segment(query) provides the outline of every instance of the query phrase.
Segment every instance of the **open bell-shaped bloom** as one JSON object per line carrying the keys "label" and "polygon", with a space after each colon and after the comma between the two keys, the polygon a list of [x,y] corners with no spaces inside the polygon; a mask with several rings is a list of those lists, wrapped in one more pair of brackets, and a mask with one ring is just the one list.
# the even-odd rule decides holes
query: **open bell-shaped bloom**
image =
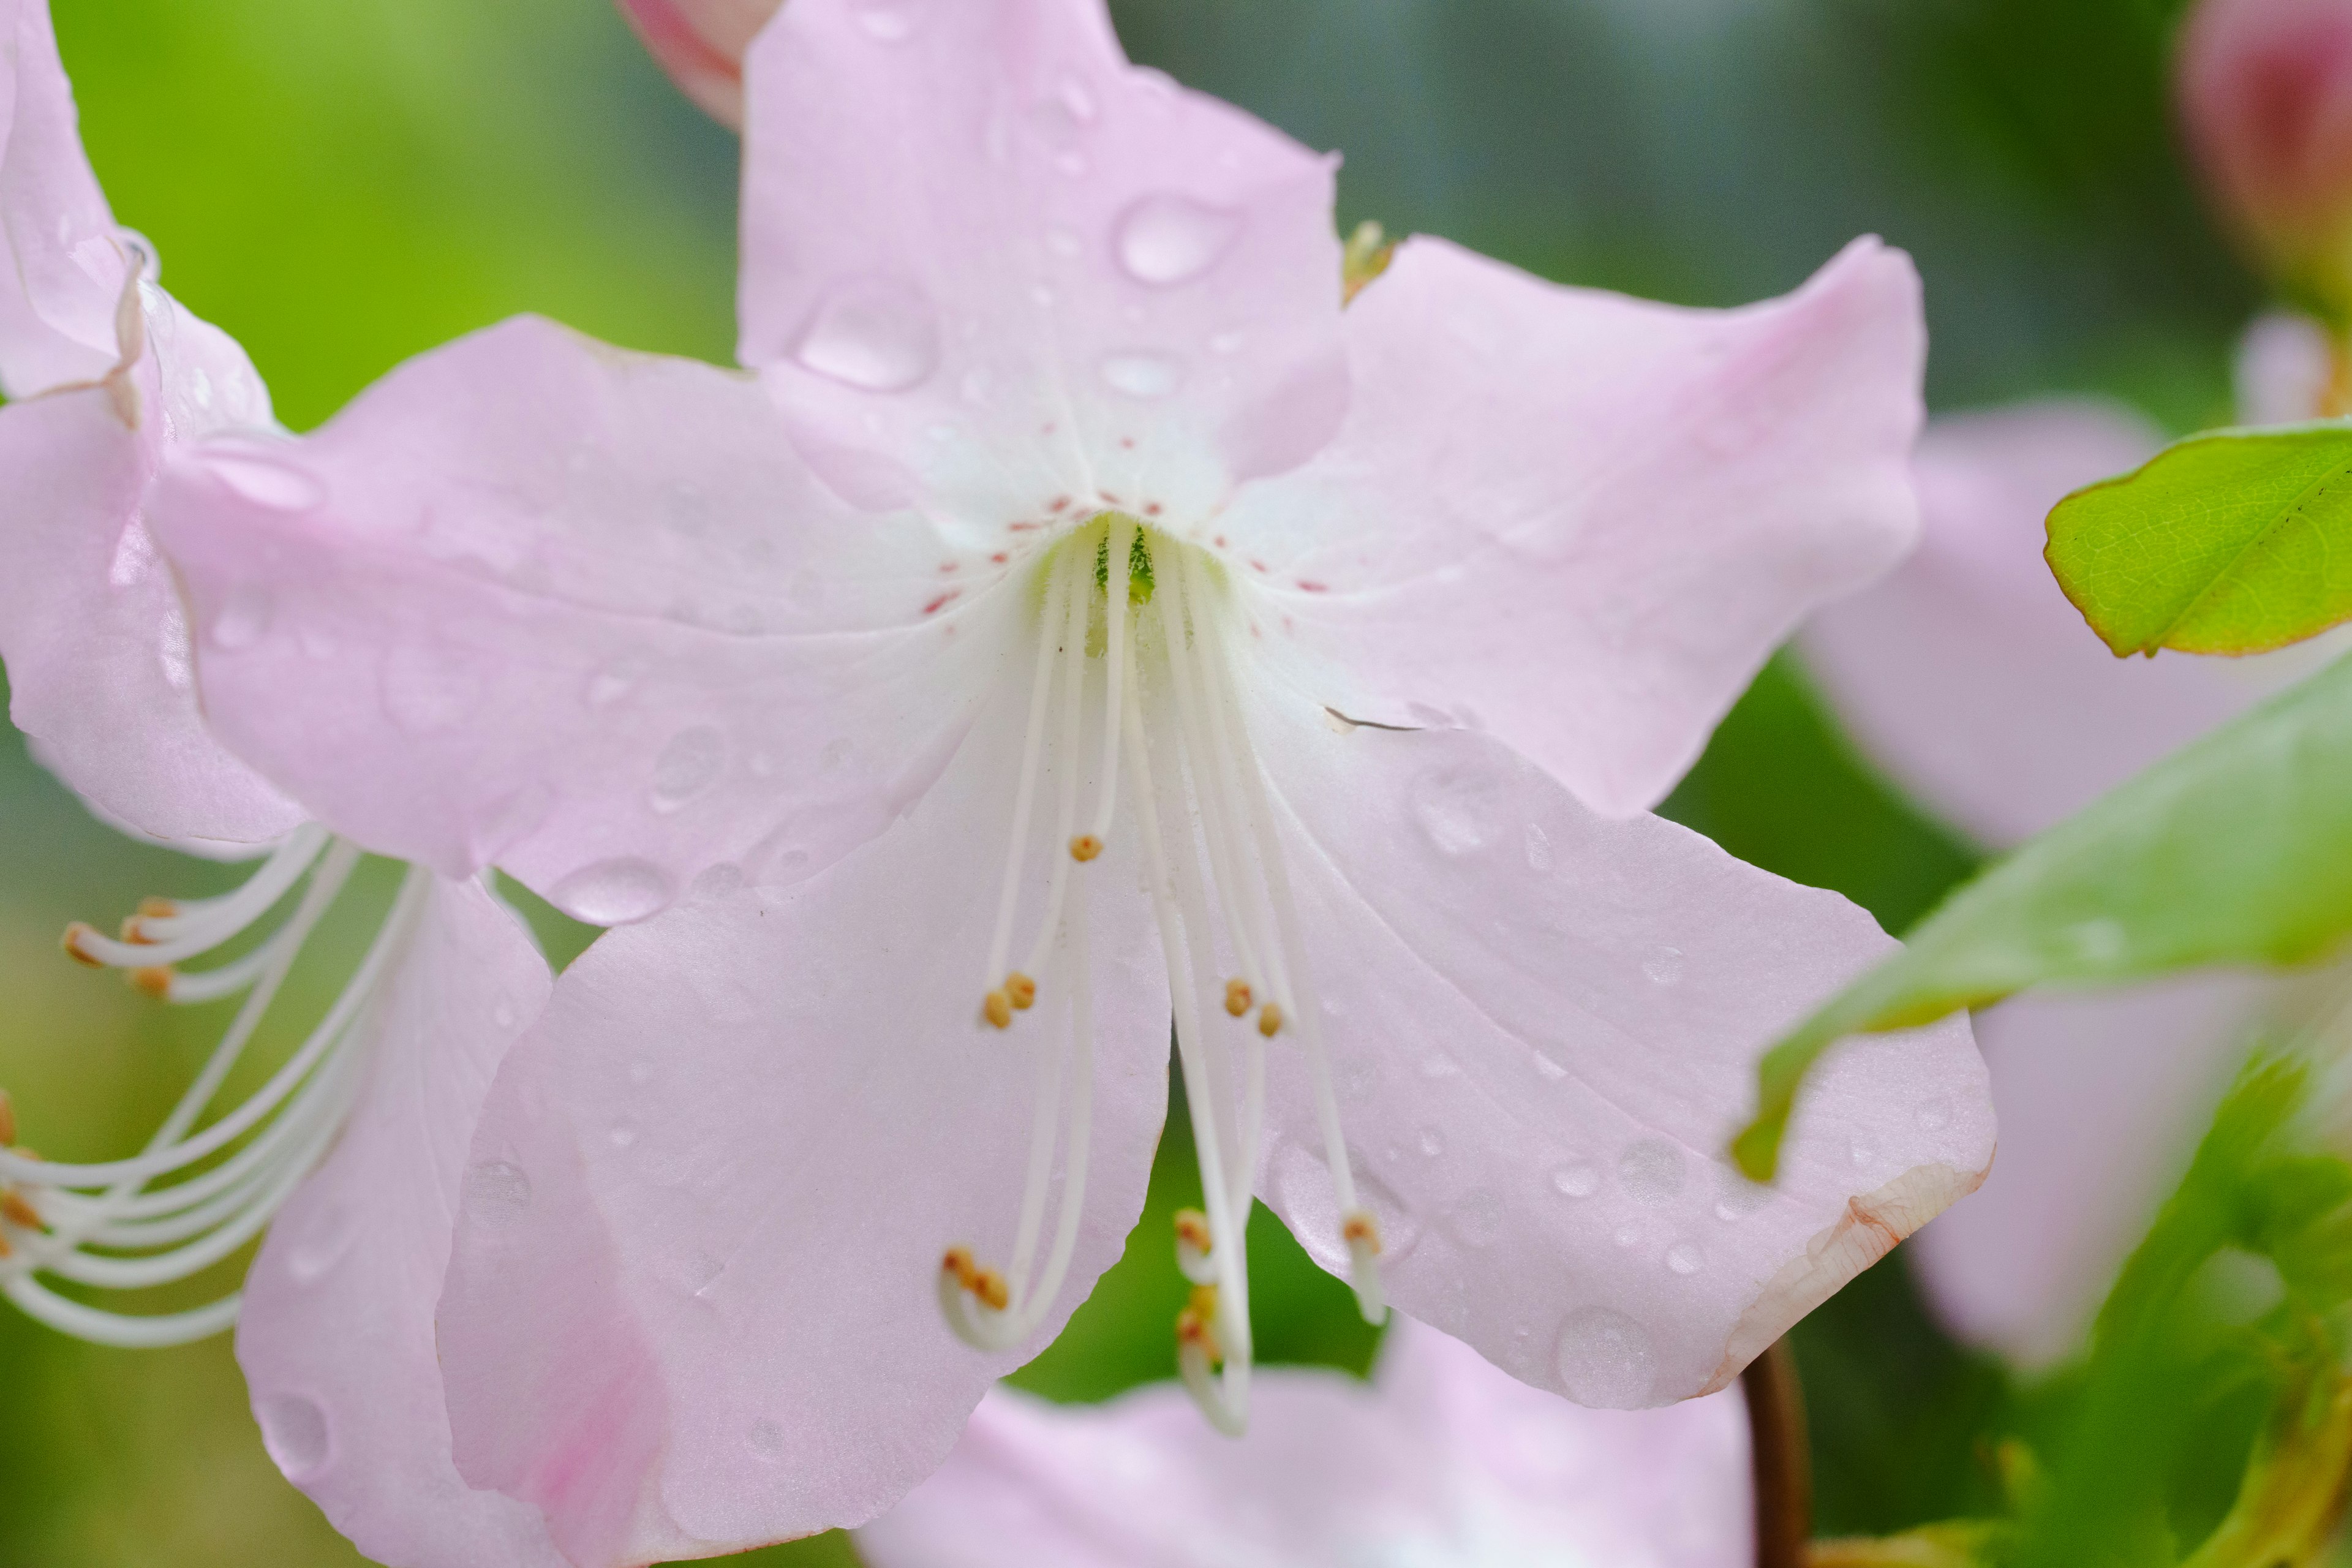
{"label": "open bell-shaped bloom", "polygon": [[[242,888],[210,900],[149,901],[115,939],[77,925],[66,944],[76,959],[121,969],[145,993],[182,1004],[243,998],[210,1058],[142,1151],[99,1162],[45,1159],[16,1146],[16,1115],[0,1095],[0,1288],[17,1307],[58,1331],[124,1347],[173,1343],[239,1326],[238,1349],[271,1455],[373,1556],[410,1568],[493,1568],[560,1563],[534,1511],[508,1497],[468,1489],[454,1469],[431,1334],[464,1151],[497,1061],[543,1003],[551,978],[527,933],[479,885],[412,869],[346,986],[281,1068],[241,1100],[219,1101],[312,931],[343,893],[361,851],[333,837],[211,737],[198,708],[179,593],[144,523],[152,479],[171,453],[194,440],[282,445],[264,388],[239,347],[159,289],[151,248],[116,225],[79,142],[74,105],[43,0],[0,0],[0,637],[16,720],[45,763],[102,816],[133,833],[201,854],[263,857]],[[250,1241],[277,1217],[241,1293],[165,1314],[121,1309],[140,1293],[205,1271]],[[268,934],[238,959],[200,966],[205,956],[258,929]]]}
{"label": "open bell-shaped bloom", "polygon": [[[1924,806],[1989,849],[2005,849],[2056,823],[2140,770],[2313,669],[2342,646],[2341,638],[2242,660],[2160,652],[2153,658],[2117,659],[2095,638],[2053,579],[2042,556],[2047,512],[2072,489],[2134,468],[2158,449],[2160,436],[2138,415],[2101,400],[2054,399],[1939,420],[1922,437],[1916,465],[1927,536],[1917,552],[1873,589],[1817,612],[1800,639],[1806,664],[1864,751]],[[2016,997],[1976,1020],[2000,1116],[2001,1158],[1986,1185],[1914,1245],[1930,1297],[1957,1332],[2039,1367],[2076,1348],[2116,1270],[2180,1171],[2224,1087],[2262,986],[2244,977],[2201,976],[2099,995]],[[2241,351],[2238,382],[2242,418],[2257,425],[2312,419],[2329,376],[2326,341],[2315,324],[2283,315],[2256,322]]]}
{"label": "open bell-shaped bloom", "polygon": [[986,1396],[945,1466],[890,1512],[858,1532],[857,1549],[872,1568],[1231,1568],[1237,1564],[1411,1563],[1419,1568],[1549,1568],[1587,1563],[1617,1568],[1740,1568],[1754,1562],[1747,1427],[1738,1394],[1729,1390],[1654,1412],[1590,1411],[1517,1384],[1461,1343],[1419,1325],[1402,1321],[1386,1337],[1370,1385],[1323,1370],[1277,1369],[1260,1374],[1253,1429],[1237,1444],[1206,1430],[1172,1388],[1142,1388],[1097,1408],[1058,1406],[1001,1387]]}
{"label": "open bell-shaped bloom", "polygon": [[495,860],[577,915],[611,923],[499,1071],[474,1143],[438,1333],[460,1472],[538,1506],[578,1563],[709,1552],[873,1517],[940,1461],[991,1380],[1048,1337],[1123,1245],[1160,1130],[1171,1009],[1204,1194],[1180,1228],[1179,1369],[1218,1426],[1243,1427],[1252,1366],[1242,1224],[1258,1194],[1380,1318],[1391,1299],[1527,1381],[1595,1405],[1659,1405],[1719,1387],[1793,1321],[1980,1177],[1992,1146],[1981,1068],[1959,1024],[1858,1045],[1805,1104],[1777,1188],[1749,1188],[1716,1154],[1746,1111],[1760,1045],[1889,945],[1867,916],[1646,815],[1770,647],[1810,606],[1865,582],[1906,548],[1922,339],[1908,263],[1865,240],[1790,298],[1732,312],[1676,310],[1544,283],[1433,239],[1409,241],[1344,313],[1329,161],[1125,60],[1097,0],[792,0],[749,56],[742,355],[755,377],[614,351],[524,320],[404,366],[262,476],[247,448],[175,463],[158,515],[194,601],[207,708],[223,735],[323,816],[454,876]]}

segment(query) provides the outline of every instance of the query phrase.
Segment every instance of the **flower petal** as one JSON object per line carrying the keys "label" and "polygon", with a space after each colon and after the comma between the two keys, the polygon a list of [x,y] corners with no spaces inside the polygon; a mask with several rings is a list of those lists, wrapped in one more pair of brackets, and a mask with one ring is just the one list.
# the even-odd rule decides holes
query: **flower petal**
{"label": "flower petal", "polygon": [[[1022,737],[1018,716],[998,711],[977,726],[949,773],[907,820],[835,867],[796,886],[698,901],[604,938],[564,974],[545,1018],[502,1069],[478,1134],[439,1328],[460,1472],[541,1507],[581,1568],[739,1548],[871,1518],[940,1462],[989,1380],[1023,1357],[980,1355],[950,1336],[935,1292],[943,1248],[960,1243],[1002,1267],[1019,1213],[1032,1115],[1032,1052],[1059,1018],[1054,972],[1044,974],[1036,1007],[1002,1035],[979,1022],[981,989]],[[1164,1110],[1169,1003],[1126,835],[1090,867],[1097,1027],[1091,1163],[1073,1269],[1044,1324],[1050,1334],[1119,1252],[1137,1217]]]}
{"label": "flower petal", "polygon": [[300,821],[299,809],[212,739],[195,702],[186,626],[173,577],[142,521],[142,507],[162,436],[151,414],[138,428],[125,424],[121,403],[105,387],[87,387],[29,398],[0,409],[0,536],[7,541],[9,565],[0,575],[0,657],[7,666],[14,723],[37,742],[43,763],[105,815],[160,838],[257,842],[279,837]]}
{"label": "flower petal", "polygon": [[615,352],[539,320],[510,321],[407,364],[301,444],[210,441],[167,470],[152,508],[157,532],[181,571],[199,627],[198,667],[215,729],[329,824],[373,848],[461,875],[496,860],[579,918],[607,925],[652,914],[707,868],[732,864],[751,879],[785,880],[822,867],[886,826],[938,775],[988,685],[1022,594],[1002,578],[961,595],[956,584],[983,574],[918,518],[848,514],[793,459],[757,385],[696,363]]}
{"label": "flower petal", "polygon": [[1160,503],[1171,516],[1203,515],[1236,480],[1295,466],[1336,430],[1348,394],[1339,328],[1340,250],[1332,228],[1333,164],[1223,103],[1127,65],[1100,0],[793,0],[748,56],[741,359],[761,371],[809,458],[843,493],[869,505],[926,503],[983,529],[1041,516],[1056,498]]}
{"label": "flower petal", "polygon": [[1737,311],[1693,311],[1550,285],[1439,241],[1413,239],[1348,312],[1355,395],[1347,429],[1325,454],[1295,475],[1245,489],[1221,525],[1307,656],[1324,661],[1315,681],[1322,700],[1357,718],[1406,725],[1456,723],[1492,731],[1559,777],[1593,808],[1619,816],[1654,804],[1696,757],[1717,720],[1805,612],[1870,580],[1901,555],[1916,532],[1906,462],[1918,423],[1923,338],[1916,276],[1903,254],[1859,240],[1793,296]]}
{"label": "flower petal", "polygon": [[2058,821],[2161,756],[2333,657],[2340,642],[2248,659],[2218,659],[2166,652],[2152,659],[2117,659],[2106,650],[2057,586],[2042,557],[2046,512],[2072,489],[2133,468],[2155,450],[2158,437],[2142,420],[2110,404],[2053,400],[1938,421],[1922,440],[1916,467],[1927,531],[1922,549],[1873,590],[1818,612],[1801,636],[1805,661],[1864,751],[1936,814],[1993,847],[2015,843]]}
{"label": "flower petal", "polygon": [[0,0],[0,234],[7,247],[0,260],[0,392],[15,400],[64,384],[97,381],[117,359],[115,313],[125,279],[125,256],[109,207],[81,148],[71,89],[59,58],[46,0]]}
{"label": "flower petal", "polygon": [[258,1422],[278,1465],[370,1558],[411,1568],[563,1568],[537,1511],[499,1493],[468,1489],[455,1469],[433,1331],[467,1142],[499,1060],[545,1004],[551,979],[527,931],[477,883],[439,883],[431,889],[415,935],[373,1007],[364,1088],[331,1156],[282,1208],[247,1279],[236,1343]]}
{"label": "flower petal", "polygon": [[[1865,913],[1832,893],[1799,887],[1733,859],[1698,835],[1658,818],[1604,819],[1496,741],[1466,732],[1335,729],[1266,701],[1254,726],[1269,776],[1290,813],[1287,839],[1358,1184],[1381,1229],[1391,1298],[1413,1315],[1464,1338],[1516,1376],[1590,1405],[1638,1408],[1721,1388],[1789,1325],[1979,1180],[1993,1153],[1986,1075],[1962,1021],[1852,1043],[1801,1105],[1776,1187],[1750,1187],[1723,1158],[1727,1142],[1752,1110],[1755,1058],[1782,1029],[1893,945]],[[1278,1058],[1264,1194],[1320,1262],[1343,1270],[1347,1258],[1308,1085],[1294,1058]]]}
{"label": "flower petal", "polygon": [[2251,976],[2199,976],[2097,994],[2022,996],[1979,1015],[1974,1026],[1990,1071],[2001,1136],[2000,1160],[1981,1190],[1960,1203],[1913,1243],[1913,1262],[1938,1315],[1962,1340],[2000,1351],[2029,1370],[2051,1366],[2077,1349],[2118,1269],[2183,1171],[2244,1049],[2260,983]]}
{"label": "flower petal", "polygon": [[1203,1568],[1236,1563],[1597,1563],[1618,1568],[1727,1568],[1749,1556],[1745,1415],[1735,1394],[1651,1412],[1589,1411],[1517,1384],[1459,1342],[1407,1321],[1391,1331],[1373,1388],[1328,1372],[1266,1368],[1254,1379],[1252,1427],[1239,1441],[1217,1434],[1176,1388],[1140,1389],[1100,1407],[1059,1407],[1001,1388],[988,1395],[946,1468],[858,1535],[858,1549],[876,1568]]}

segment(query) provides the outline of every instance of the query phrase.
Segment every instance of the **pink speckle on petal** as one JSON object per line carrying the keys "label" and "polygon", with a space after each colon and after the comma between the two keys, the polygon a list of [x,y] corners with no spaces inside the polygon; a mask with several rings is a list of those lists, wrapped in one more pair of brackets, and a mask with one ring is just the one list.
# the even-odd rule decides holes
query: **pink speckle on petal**
{"label": "pink speckle on petal", "polygon": [[1302,591],[1311,593],[1324,593],[1328,591],[1328,585],[1319,581],[1298,579],[1295,584]]}
{"label": "pink speckle on petal", "polygon": [[1061,496],[1056,498],[1049,504],[1048,510],[1055,513],[1059,513],[1067,510],[1072,503],[1071,499],[1067,496]]}
{"label": "pink speckle on petal", "polygon": [[926,616],[933,615],[960,596],[961,590],[950,590],[939,595],[925,605],[922,614]]}

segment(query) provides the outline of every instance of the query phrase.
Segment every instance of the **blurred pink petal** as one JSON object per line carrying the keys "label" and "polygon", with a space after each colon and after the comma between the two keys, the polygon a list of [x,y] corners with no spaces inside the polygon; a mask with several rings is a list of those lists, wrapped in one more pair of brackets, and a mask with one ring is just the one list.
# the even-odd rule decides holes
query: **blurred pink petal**
{"label": "blurred pink petal", "polygon": [[278,1465],[370,1558],[408,1568],[563,1568],[537,1513],[509,1498],[467,1489],[454,1468],[433,1331],[468,1135],[499,1060],[544,1005],[551,982],[546,964],[517,920],[475,883],[440,883],[432,890],[403,961],[377,998],[358,1068],[365,1082],[332,1153],[281,1209],[247,1279],[236,1344],[264,1438]]}
{"label": "blurred pink petal", "polygon": [[142,243],[116,227],[79,143],[74,107],[42,0],[0,0],[0,385],[13,400],[0,411],[0,531],[10,565],[0,576],[0,655],[8,668],[13,721],[35,742],[40,759],[106,817],[164,840],[268,841],[300,820],[291,803],[211,740],[196,704],[186,631],[172,576],[142,521],[148,487],[166,450],[226,426],[270,425],[268,396],[238,346],[150,284],[137,283],[131,263],[150,265]]}
{"label": "blurred pink petal", "polygon": [[1023,1205],[1034,1053],[1060,1036],[1061,973],[1047,973],[1035,1011],[1010,1036],[980,1026],[971,978],[983,968],[1021,732],[1018,709],[982,722],[944,781],[905,822],[837,867],[787,891],[741,891],[693,903],[604,939],[565,973],[550,1011],[501,1071],[476,1136],[439,1333],[460,1467],[468,1479],[538,1503],[581,1568],[736,1549],[872,1518],[941,1460],[989,1381],[1040,1349],[1120,1252],[1139,1213],[1164,1111],[1169,1005],[1131,846],[1111,845],[1089,930],[1098,1004],[1089,1170],[1071,1271],[1029,1344],[989,1357],[960,1345],[941,1321],[935,1288],[943,1247],[959,1241],[1001,1262]]}
{"label": "blurred pink petal", "polygon": [[1736,1568],[1751,1561],[1746,1419],[1736,1394],[1727,1393],[1654,1412],[1589,1412],[1516,1384],[1455,1341],[1403,1321],[1389,1336],[1371,1387],[1334,1373],[1276,1369],[1261,1378],[1258,1424],[1238,1443],[1206,1430],[1175,1388],[1145,1388],[1097,1407],[1056,1406],[1003,1388],[990,1393],[948,1464],[895,1510],[858,1532],[858,1549],[873,1568],[1223,1568],[1240,1562],[1314,1565],[1389,1561],[1518,1568],[1583,1562],[1617,1568]]}
{"label": "blurred pink petal", "polygon": [[727,126],[740,128],[743,110],[742,58],[752,38],[778,7],[781,0],[618,0],[619,7],[657,63],[699,107]]}
{"label": "blurred pink petal", "polygon": [[2352,236],[2352,6],[2342,0],[2202,0],[2183,25],[2179,49],[2179,97],[2189,145],[2219,204],[2287,281],[2338,310],[2352,303],[2352,278],[2345,275],[2344,242]]}
{"label": "blurred pink petal", "polygon": [[1413,239],[1347,315],[1357,395],[1348,426],[1331,448],[1292,477],[1244,489],[1221,524],[1265,576],[1270,609],[1322,661],[1326,700],[1352,717],[1405,725],[1456,724],[1491,731],[1553,773],[1596,809],[1618,816],[1654,805],[1695,760],[1719,717],[1806,612],[1874,580],[1906,551],[1917,530],[1906,461],[1921,418],[1917,391],[1925,349],[1916,273],[1904,255],[1859,240],[1792,296],[1736,311],[1694,311],[1548,284],[1436,240]]}
{"label": "blurred pink petal", "polygon": [[[1361,1192],[1381,1223],[1391,1299],[1532,1384],[1601,1407],[1656,1405],[1722,1387],[1769,1342],[1927,1218],[1976,1185],[1993,1153],[1984,1069],[1961,1023],[1849,1043],[1802,1101],[1773,1187],[1750,1186],[1721,1156],[1751,1108],[1756,1054],[1840,984],[1895,945],[1843,898],[1780,880],[1664,819],[1596,817],[1542,772],[1490,740],[1460,732],[1332,729],[1264,712],[1265,762],[1281,804],[1314,975],[1333,1008],[1334,1071]],[[1345,1265],[1310,1087],[1295,1057],[1276,1058],[1264,1196],[1327,1268]]]}

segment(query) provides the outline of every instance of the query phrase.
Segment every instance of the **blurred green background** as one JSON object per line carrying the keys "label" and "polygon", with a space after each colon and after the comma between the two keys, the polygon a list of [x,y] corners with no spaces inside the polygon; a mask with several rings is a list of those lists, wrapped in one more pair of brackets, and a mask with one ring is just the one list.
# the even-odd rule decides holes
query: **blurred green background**
{"label": "blurred green background", "polygon": [[[1916,254],[1927,282],[1933,403],[1947,410],[2059,388],[2117,391],[2182,428],[2226,408],[2228,347],[2260,296],[2215,237],[2180,169],[2165,96],[2171,5],[2152,0],[1124,0],[1114,6],[1132,55],[1256,111],[1311,144],[1343,149],[1342,218],[1446,234],[1549,276],[1696,303],[1733,303],[1789,289],[1854,234],[1875,230]],[[247,345],[289,426],[307,429],[399,359],[519,310],[540,311],[634,347],[730,358],[735,146],[653,70],[606,0],[53,0],[91,155],[121,217],[155,243],[171,289]],[[357,1559],[264,1458],[226,1341],[148,1354],[81,1346],[0,1310],[0,1568],[335,1564]],[[56,936],[70,918],[109,925],[145,893],[214,891],[232,874],[137,846],[95,823],[29,760],[12,731],[0,754],[0,1071],[30,1142],[55,1156],[104,1158],[142,1138],[221,1026],[218,1010],[166,1011],[59,956]],[[1880,1531],[1990,1506],[1993,1482],[1981,1436],[2028,1408],[1997,1369],[1956,1349],[1923,1315],[1897,1253],[1813,1317],[1796,1336],[1814,1419],[1823,1532]],[[1759,865],[1849,893],[1898,931],[1972,864],[1969,851],[1911,813],[1855,762],[1792,667],[1771,667],[1667,809]],[[1130,1255],[1024,1383],[1057,1397],[1093,1398],[1170,1373],[1176,1277],[1167,1214],[1194,1193],[1178,1125]],[[1262,1214],[1254,1233],[1262,1355],[1363,1366],[1373,1347],[1346,1298]],[[845,1562],[846,1546],[831,1539],[757,1553],[752,1562]]]}

